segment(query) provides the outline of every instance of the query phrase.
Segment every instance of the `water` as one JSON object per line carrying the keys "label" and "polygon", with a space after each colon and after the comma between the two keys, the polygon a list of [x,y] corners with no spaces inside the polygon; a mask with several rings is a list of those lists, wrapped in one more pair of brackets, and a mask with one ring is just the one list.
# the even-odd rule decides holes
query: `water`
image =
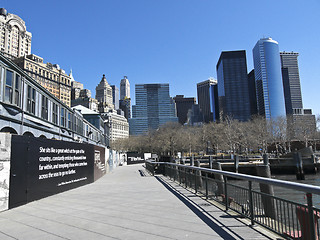
{"label": "water", "polygon": [[[275,197],[276,196],[277,196],[285,199],[304,204],[307,204],[307,199],[304,193],[299,191],[294,191],[294,190],[277,187],[274,186]],[[305,175],[305,180],[297,180],[295,175],[273,175],[272,178],[283,180],[300,183],[304,184],[308,184],[318,186],[320,186],[320,173],[316,173],[318,174],[311,174]],[[313,194],[313,204],[316,208],[320,208],[320,196],[318,195]]]}

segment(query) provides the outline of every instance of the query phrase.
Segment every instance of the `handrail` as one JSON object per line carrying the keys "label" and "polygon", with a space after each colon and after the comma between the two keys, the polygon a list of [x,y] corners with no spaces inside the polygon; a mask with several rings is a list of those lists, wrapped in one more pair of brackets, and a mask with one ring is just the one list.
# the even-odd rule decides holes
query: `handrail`
{"label": "handrail", "polygon": [[204,172],[210,173],[219,174],[226,176],[235,178],[249,181],[253,181],[266,184],[270,184],[276,186],[287,188],[307,193],[311,193],[315,194],[320,195],[320,187],[307,184],[306,184],[291,182],[283,180],[273,179],[262,177],[255,176],[244,174],[218,170],[212,169],[203,168],[199,167],[189,166],[179,164],[164,162],[156,162],[148,160],[145,161],[151,164],[165,164],[173,166],[181,167],[194,170],[200,170]]}

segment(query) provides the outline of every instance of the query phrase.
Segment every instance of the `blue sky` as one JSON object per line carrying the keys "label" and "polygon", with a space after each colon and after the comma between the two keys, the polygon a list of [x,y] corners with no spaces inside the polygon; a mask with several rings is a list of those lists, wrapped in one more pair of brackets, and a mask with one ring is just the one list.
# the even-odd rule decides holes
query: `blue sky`
{"label": "blue sky", "polygon": [[222,51],[239,50],[247,50],[248,73],[253,68],[252,49],[257,41],[263,37],[271,37],[279,42],[280,51],[290,51],[299,52],[299,66],[304,108],[312,108],[315,115],[320,114],[320,60],[319,56],[320,52],[320,0],[270,0],[266,1],[252,0],[227,0],[223,1],[209,0],[79,0],[52,1],[34,0],[27,1],[1,0],[0,6],[19,16],[26,22],[27,30],[33,34],[32,45],[32,53],[43,57],[45,62],[57,63],[68,72],[72,69],[75,80],[81,82],[94,94],[96,86],[105,73],[109,83],[118,86],[122,77],[127,75],[131,85],[131,95],[134,101],[134,85],[144,83],[169,83],[171,97],[180,94],[189,97],[196,97],[196,84],[210,77],[216,78],[216,64]]}

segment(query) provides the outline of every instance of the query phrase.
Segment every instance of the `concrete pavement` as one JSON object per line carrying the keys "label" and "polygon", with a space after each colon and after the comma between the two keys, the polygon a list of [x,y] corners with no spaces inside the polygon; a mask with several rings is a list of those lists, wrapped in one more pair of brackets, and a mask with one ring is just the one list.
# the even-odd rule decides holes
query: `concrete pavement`
{"label": "concrete pavement", "polygon": [[70,239],[80,240],[103,239],[210,239],[276,239],[276,235],[265,232],[261,233],[259,227],[248,227],[249,221],[244,222],[232,217],[204,200],[173,182],[161,176],[156,177],[150,176],[141,165],[120,166],[94,183],[33,202],[23,206],[0,213],[0,240],[13,239],[29,240]]}

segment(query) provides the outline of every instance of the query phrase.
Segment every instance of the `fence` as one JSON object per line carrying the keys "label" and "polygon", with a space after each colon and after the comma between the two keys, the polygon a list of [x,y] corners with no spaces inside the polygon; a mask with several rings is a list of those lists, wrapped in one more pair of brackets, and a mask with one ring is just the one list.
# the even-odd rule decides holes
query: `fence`
{"label": "fence", "polygon": [[[146,161],[146,168],[153,174],[160,173],[179,183],[183,186],[192,190],[196,193],[202,195],[207,199],[217,201],[225,205],[225,210],[232,209],[241,215],[250,219],[253,226],[256,223],[263,226],[287,239],[319,239],[320,235],[320,231],[318,221],[320,217],[320,210],[314,207],[312,201],[312,194],[320,195],[320,187],[310,185],[291,182],[255,176],[230,172],[183,165],[171,163],[157,162]],[[301,194],[306,194],[307,202],[305,205],[277,197],[265,190],[272,185],[297,191]],[[236,178],[239,181],[231,181]]]}

